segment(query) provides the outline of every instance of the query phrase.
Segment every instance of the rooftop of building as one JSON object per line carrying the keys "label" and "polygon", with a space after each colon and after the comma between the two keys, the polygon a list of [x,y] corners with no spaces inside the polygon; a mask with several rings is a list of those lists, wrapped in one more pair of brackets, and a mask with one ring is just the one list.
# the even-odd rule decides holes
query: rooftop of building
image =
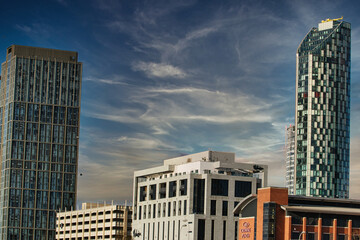
{"label": "rooftop of building", "polygon": [[70,51],[53,49],[37,47],[26,46],[18,45],[12,45],[7,48],[7,54],[11,54],[10,53],[14,56],[20,57],[44,59],[55,59],[58,61],[73,62],[77,62],[78,58],[78,53],[74,51]]}
{"label": "rooftop of building", "polygon": [[292,195],[288,195],[289,205],[295,206],[296,205],[307,205],[318,206],[339,207],[345,207],[352,208],[350,207],[360,208],[360,200],[354,199],[334,198],[314,197],[308,196]]}
{"label": "rooftop of building", "polygon": [[180,166],[188,166],[190,170],[190,168],[198,168],[202,165],[206,165],[214,169],[220,170],[220,172],[224,172],[232,170],[248,173],[267,172],[268,167],[267,165],[246,163],[235,162],[235,153],[228,152],[210,151],[206,151],[197,153],[164,160],[164,165],[143,170],[135,171],[134,176],[137,177],[144,177],[152,175],[170,173],[176,171],[181,171],[185,170]]}
{"label": "rooftop of building", "polygon": [[[349,215],[360,215],[360,200],[354,199],[331,198],[317,197],[306,196],[292,195],[288,195],[288,205],[282,205],[282,208],[287,211],[294,212],[324,213],[342,214]],[[257,194],[251,194],[246,197],[234,208],[233,212],[238,214],[251,202],[257,200]],[[268,189],[282,190],[287,193],[288,189],[284,187],[265,187],[258,190],[270,190]]]}
{"label": "rooftop of building", "polygon": [[83,203],[82,205],[82,209],[74,210],[67,210],[59,212],[57,212],[57,215],[61,216],[66,215],[74,215],[84,213],[88,213],[105,211],[112,210],[121,210],[126,208],[130,210],[131,211],[132,210],[132,206],[127,205],[115,204],[108,204],[100,203],[102,204],[92,203]]}

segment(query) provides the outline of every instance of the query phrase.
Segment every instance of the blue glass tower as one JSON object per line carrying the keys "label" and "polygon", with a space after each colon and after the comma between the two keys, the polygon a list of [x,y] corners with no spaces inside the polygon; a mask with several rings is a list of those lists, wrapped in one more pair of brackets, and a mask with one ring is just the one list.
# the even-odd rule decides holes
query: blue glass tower
{"label": "blue glass tower", "polygon": [[295,193],[299,195],[341,198],[349,198],[349,167],[350,159],[349,155],[350,143],[350,75],[351,27],[350,23],[345,22],[340,19],[328,19],[319,24],[318,28],[312,28],[303,40],[297,50],[296,91],[296,100],[295,159],[296,168],[295,175]]}
{"label": "blue glass tower", "polygon": [[7,50],[6,60],[2,65],[2,75],[0,93],[1,151],[0,157],[1,163],[0,230],[0,239],[40,240],[55,239],[55,233],[56,211],[74,208],[76,204],[76,197],[80,106],[82,63],[78,62],[78,56],[76,52],[12,45]]}

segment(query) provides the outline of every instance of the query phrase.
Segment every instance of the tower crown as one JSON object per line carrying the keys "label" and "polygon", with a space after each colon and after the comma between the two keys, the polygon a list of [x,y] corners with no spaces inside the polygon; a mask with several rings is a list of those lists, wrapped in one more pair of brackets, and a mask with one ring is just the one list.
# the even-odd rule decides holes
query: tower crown
{"label": "tower crown", "polygon": [[323,20],[322,19],[321,23],[329,22],[342,20],[343,19],[343,15],[341,18],[331,19],[327,18],[329,19]]}

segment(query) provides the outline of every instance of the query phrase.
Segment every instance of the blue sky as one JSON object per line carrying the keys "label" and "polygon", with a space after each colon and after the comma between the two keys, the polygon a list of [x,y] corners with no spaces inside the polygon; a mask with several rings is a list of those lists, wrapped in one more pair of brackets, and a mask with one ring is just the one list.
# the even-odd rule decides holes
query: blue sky
{"label": "blue sky", "polygon": [[360,164],[360,131],[358,127],[360,120],[360,30],[359,1],[298,1],[190,0],[134,0],[130,1],[100,0],[77,1],[63,0],[41,1],[5,1],[1,8],[0,61],[5,61],[6,47],[15,44],[79,51],[79,60],[84,63],[83,74],[79,170],[83,175],[78,178],[78,201],[131,200],[133,171],[161,164],[163,159],[210,149],[214,150],[235,152],[238,159],[242,161],[269,164],[269,181],[271,185],[284,186],[284,152],[285,126],[294,122],[295,104],[295,56],[297,47],[308,31],[323,19],[342,17],[352,24],[351,180],[350,195],[354,198],[360,198],[359,176]]}

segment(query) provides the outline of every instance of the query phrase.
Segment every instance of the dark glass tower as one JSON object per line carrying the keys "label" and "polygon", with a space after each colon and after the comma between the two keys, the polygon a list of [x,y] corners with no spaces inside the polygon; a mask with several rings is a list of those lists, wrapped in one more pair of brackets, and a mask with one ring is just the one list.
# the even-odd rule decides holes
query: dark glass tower
{"label": "dark glass tower", "polygon": [[78,57],[76,52],[12,45],[7,50],[6,62],[2,63],[2,75],[0,92],[1,148],[1,163],[0,228],[0,239],[40,240],[55,239],[55,233],[56,211],[75,208],[76,200],[80,104],[82,63],[78,62]]}
{"label": "dark glass tower", "polygon": [[296,151],[295,193],[300,195],[326,197],[349,198],[349,168],[350,128],[350,77],[351,25],[341,19],[332,20],[328,19],[319,24],[318,28],[312,28],[303,40],[297,50],[296,91],[296,129],[295,133]]}

